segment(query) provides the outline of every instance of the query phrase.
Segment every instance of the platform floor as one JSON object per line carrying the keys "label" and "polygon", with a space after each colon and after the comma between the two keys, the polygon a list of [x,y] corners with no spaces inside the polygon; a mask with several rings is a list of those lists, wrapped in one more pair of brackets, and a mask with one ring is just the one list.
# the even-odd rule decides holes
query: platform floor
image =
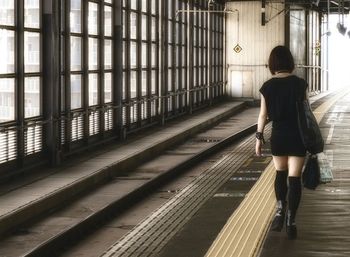
{"label": "platform floor", "polygon": [[288,240],[284,230],[281,232],[269,232],[262,250],[260,257],[327,257],[350,257],[350,150],[350,94],[347,94],[345,97],[338,101],[324,117],[320,124],[323,135],[326,140],[325,152],[332,164],[334,179],[332,183],[320,185],[315,191],[306,189],[303,189],[303,195],[297,218],[298,238],[294,241]]}

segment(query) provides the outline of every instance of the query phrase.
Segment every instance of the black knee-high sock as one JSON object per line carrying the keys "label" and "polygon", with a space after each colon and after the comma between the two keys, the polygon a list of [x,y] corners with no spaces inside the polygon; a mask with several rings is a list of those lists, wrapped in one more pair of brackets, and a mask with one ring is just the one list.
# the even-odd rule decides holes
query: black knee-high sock
{"label": "black knee-high sock", "polygon": [[289,177],[289,186],[288,205],[288,209],[289,209],[292,221],[294,221],[295,217],[301,198],[301,193],[302,189],[301,184],[301,178],[299,177]]}
{"label": "black knee-high sock", "polygon": [[286,170],[278,170],[276,171],[275,184],[274,182],[275,193],[277,201],[282,201],[283,203],[285,202],[288,189],[287,182],[288,171]]}

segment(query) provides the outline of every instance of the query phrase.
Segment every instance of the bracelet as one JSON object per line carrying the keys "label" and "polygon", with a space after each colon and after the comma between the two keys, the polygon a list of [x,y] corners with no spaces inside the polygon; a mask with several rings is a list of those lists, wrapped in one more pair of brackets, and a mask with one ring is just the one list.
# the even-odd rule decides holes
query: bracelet
{"label": "bracelet", "polygon": [[256,132],[256,139],[260,140],[264,143],[263,144],[265,143],[264,137],[262,132]]}

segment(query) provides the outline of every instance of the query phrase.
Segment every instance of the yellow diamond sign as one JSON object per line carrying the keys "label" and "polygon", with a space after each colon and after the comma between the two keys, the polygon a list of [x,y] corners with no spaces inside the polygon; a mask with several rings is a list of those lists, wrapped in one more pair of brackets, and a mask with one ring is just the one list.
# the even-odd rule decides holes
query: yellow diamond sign
{"label": "yellow diamond sign", "polygon": [[238,43],[234,48],[234,50],[236,53],[240,53],[243,49],[242,48]]}

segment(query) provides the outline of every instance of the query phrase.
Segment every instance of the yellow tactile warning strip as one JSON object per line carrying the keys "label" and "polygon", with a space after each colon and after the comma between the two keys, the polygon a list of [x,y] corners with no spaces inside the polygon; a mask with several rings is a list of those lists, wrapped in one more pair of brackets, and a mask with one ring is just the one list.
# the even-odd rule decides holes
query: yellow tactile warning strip
{"label": "yellow tactile warning strip", "polygon": [[[272,160],[257,182],[230,218],[208,251],[205,257],[254,257],[258,255],[260,249],[274,214],[275,204],[273,185],[275,171]],[[319,106],[314,112],[317,121],[320,122],[323,117],[331,107],[336,102],[350,92],[348,89],[346,92],[342,91],[336,94],[327,101]]]}

